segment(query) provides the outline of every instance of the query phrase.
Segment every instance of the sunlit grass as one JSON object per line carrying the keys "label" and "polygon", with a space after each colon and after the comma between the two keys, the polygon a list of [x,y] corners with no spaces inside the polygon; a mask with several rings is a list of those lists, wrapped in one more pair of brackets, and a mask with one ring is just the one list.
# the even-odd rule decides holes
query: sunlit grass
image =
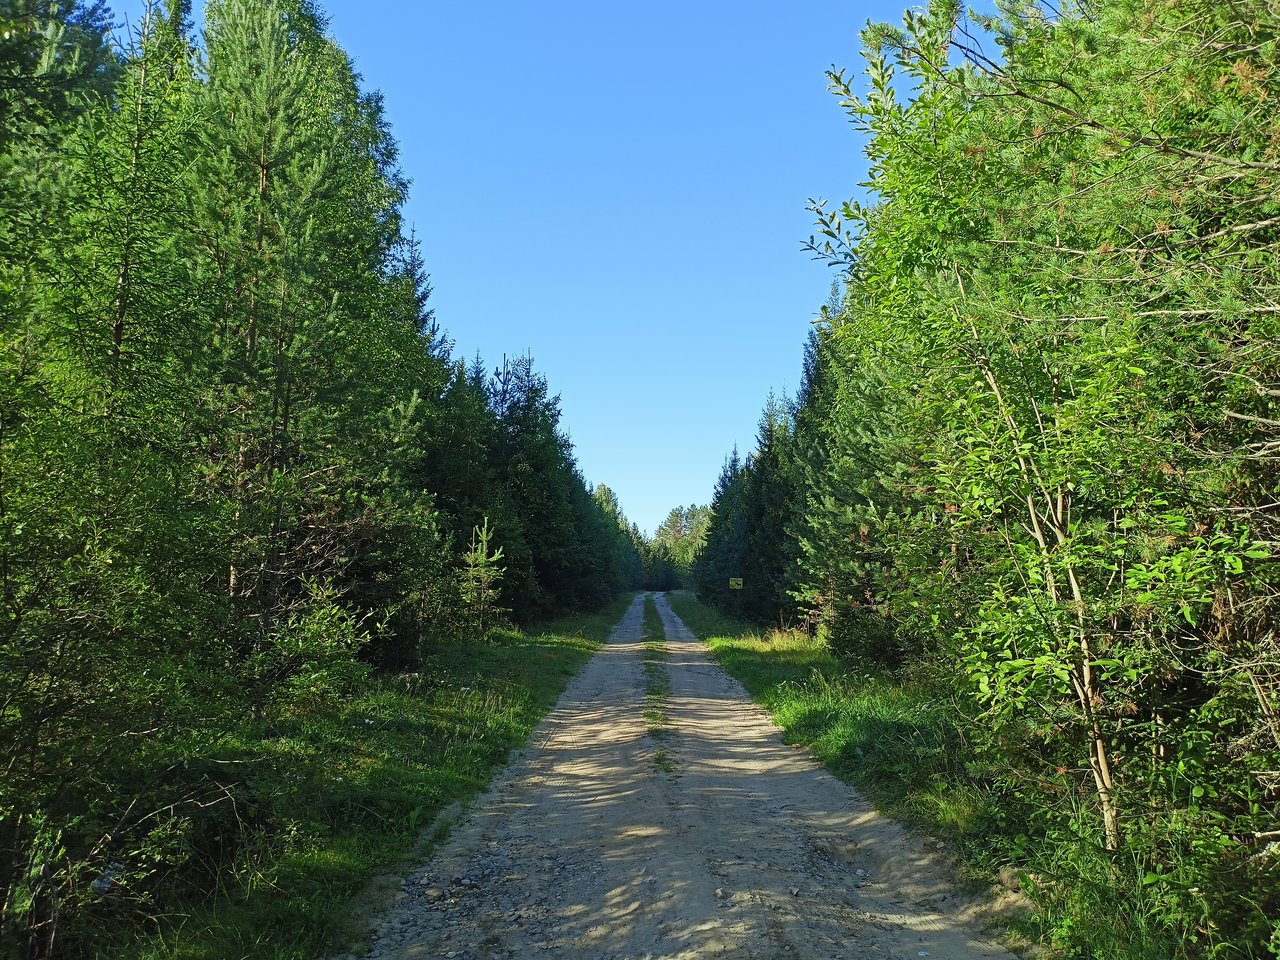
{"label": "sunlit grass", "polygon": [[938,836],[961,842],[978,837],[990,827],[991,810],[983,787],[966,773],[964,745],[943,703],[920,686],[895,677],[867,675],[840,661],[818,640],[800,631],[759,631],[736,622],[702,604],[686,591],[669,594],[671,605],[694,633],[703,638],[721,665],[736,677],[784,731],[787,741],[805,746],[834,774],[856,786],[883,811]]}
{"label": "sunlit grass", "polygon": [[260,848],[239,853],[236,870],[213,896],[191,893],[182,909],[145,937],[101,942],[98,957],[191,960],[300,960],[315,957],[362,934],[352,904],[375,876],[403,872],[413,857],[423,856],[444,831],[427,831],[438,814],[455,803],[468,804],[556,701],[565,685],[600,645],[632,599],[630,594],[597,614],[572,617],[486,643],[441,642],[414,675],[376,678],[357,694],[341,700],[298,706],[274,720],[270,733],[249,728],[219,745],[219,753],[253,777],[254,808],[236,812],[263,821],[254,841]]}

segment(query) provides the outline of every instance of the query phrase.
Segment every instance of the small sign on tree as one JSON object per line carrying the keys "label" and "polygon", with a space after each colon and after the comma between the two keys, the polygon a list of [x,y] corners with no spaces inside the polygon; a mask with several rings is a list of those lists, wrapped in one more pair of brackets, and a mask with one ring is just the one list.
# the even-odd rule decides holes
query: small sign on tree
{"label": "small sign on tree", "polygon": [[729,589],[734,590],[739,590],[743,589],[743,578],[729,578],[728,585],[729,583]]}

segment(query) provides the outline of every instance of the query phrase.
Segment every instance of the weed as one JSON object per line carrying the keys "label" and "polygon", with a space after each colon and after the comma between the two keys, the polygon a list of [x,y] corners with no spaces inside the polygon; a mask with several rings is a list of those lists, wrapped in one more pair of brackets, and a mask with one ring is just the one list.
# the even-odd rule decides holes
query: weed
{"label": "weed", "polygon": [[669,755],[665,750],[660,749],[654,754],[653,766],[661,772],[670,774],[676,772],[676,767]]}
{"label": "weed", "polygon": [[[665,643],[665,631],[652,596],[646,594],[643,633],[645,651],[643,661],[646,685],[644,718],[648,732],[653,739],[662,740],[671,736],[666,709],[666,703],[670,693],[670,680],[665,661],[668,652]],[[665,751],[659,750],[654,759],[654,767],[665,772],[672,772],[674,767]]]}

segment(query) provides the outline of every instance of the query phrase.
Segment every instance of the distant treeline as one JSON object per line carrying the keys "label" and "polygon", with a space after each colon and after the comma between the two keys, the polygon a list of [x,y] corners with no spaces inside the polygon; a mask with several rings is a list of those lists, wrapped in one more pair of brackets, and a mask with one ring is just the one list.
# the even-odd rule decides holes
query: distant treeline
{"label": "distant treeline", "polygon": [[[340,695],[372,670],[414,670],[437,646],[474,633],[496,604],[520,622],[598,605],[645,579],[641,540],[606,487],[587,488],[559,423],[559,402],[526,357],[493,370],[453,359],[428,305],[428,275],[400,216],[407,188],[378,95],[368,93],[309,0],[210,0],[199,44],[189,23],[190,0],[157,4],[126,51],[111,44],[105,4],[15,0],[0,5],[0,740],[0,955],[70,956],[101,911],[156,913],[172,887],[222,884],[220,872],[270,824],[254,821],[255,775],[224,775],[210,758],[244,724],[268,738],[273,716],[312,699]],[[126,901],[102,895],[126,887]]]}
{"label": "distant treeline", "polygon": [[952,710],[974,775],[996,801],[991,850],[1025,872],[1052,936],[1069,957],[1263,957],[1280,950],[1280,564],[1280,26],[1273,3],[1124,1],[1002,4],[1000,14],[974,20],[949,1],[864,33],[868,91],[859,96],[841,71],[830,82],[868,144],[871,204],[815,205],[820,230],[808,247],[841,268],[844,278],[809,343],[800,395],[765,411],[756,451],[725,466],[694,578],[705,598],[760,623],[805,623],[854,665],[926,683]]}
{"label": "distant treeline", "polygon": [[652,590],[671,590],[689,586],[693,563],[704,541],[711,518],[710,508],[705,506],[674,507],[656,530],[652,539],[645,541],[646,588]]}

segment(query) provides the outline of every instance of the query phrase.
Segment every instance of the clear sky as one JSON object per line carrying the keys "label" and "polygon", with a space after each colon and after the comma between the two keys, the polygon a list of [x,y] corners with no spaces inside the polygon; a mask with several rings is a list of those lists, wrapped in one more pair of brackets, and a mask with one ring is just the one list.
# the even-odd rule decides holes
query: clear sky
{"label": "clear sky", "polygon": [[[724,458],[736,444],[744,453],[753,446],[758,418],[769,393],[795,392],[809,323],[828,296],[833,272],[800,249],[813,229],[806,198],[855,196],[866,169],[861,140],[826,87],[824,71],[833,64],[861,72],[858,34],[868,19],[900,21],[904,2],[817,3],[704,0],[505,2],[322,0],[333,36],[354,59],[367,87],[381,90],[412,189],[406,212],[422,243],[438,318],[461,356],[482,355],[490,369],[506,354],[530,353],[562,400],[563,420],[587,482],[609,484],[629,517],[650,533],[672,506],[708,502]],[[113,7],[136,20],[142,0],[114,0]]]}

